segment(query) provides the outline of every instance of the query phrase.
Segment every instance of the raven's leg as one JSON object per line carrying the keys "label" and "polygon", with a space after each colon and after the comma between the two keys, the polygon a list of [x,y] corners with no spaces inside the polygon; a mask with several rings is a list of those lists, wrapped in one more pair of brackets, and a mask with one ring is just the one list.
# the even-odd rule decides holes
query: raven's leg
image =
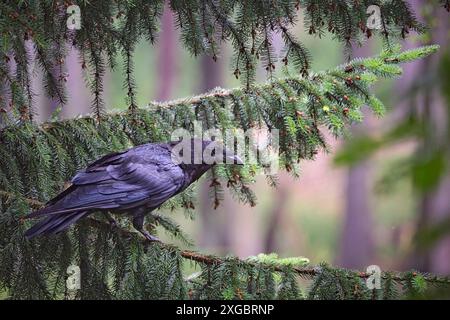
{"label": "raven's leg", "polygon": [[144,209],[139,209],[135,212],[133,214],[133,224],[134,228],[140,232],[147,240],[152,241],[156,241],[160,242],[160,239],[148,233],[149,232],[144,229],[145,207]]}
{"label": "raven's leg", "polygon": [[115,228],[117,226],[117,222],[115,220],[109,213],[109,212],[104,211],[103,214],[104,216],[108,221],[111,227],[111,228]]}

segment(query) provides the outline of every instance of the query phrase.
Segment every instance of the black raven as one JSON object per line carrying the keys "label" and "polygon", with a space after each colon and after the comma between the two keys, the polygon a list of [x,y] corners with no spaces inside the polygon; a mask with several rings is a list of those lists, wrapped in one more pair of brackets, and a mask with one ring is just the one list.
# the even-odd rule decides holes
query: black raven
{"label": "black raven", "polygon": [[[190,157],[184,158],[188,152],[183,153],[183,148],[178,148],[181,142],[157,143],[150,143],[134,147],[125,151],[108,154],[89,165],[86,169],[77,173],[72,180],[72,185],[47,203],[45,207],[30,214],[26,218],[47,216],[25,232],[25,236],[29,239],[40,234],[55,234],[61,232],[77,221],[95,211],[110,212],[128,212],[133,218],[133,226],[149,240],[158,240],[143,229],[145,215],[160,206],[169,199],[184,190],[218,162],[239,164],[243,164],[242,160],[236,155],[223,147],[219,142],[190,139],[187,143],[191,145]],[[206,161],[204,155],[208,149],[213,160]],[[215,150],[220,150],[220,157],[215,157]],[[200,153],[200,160],[196,160]]]}

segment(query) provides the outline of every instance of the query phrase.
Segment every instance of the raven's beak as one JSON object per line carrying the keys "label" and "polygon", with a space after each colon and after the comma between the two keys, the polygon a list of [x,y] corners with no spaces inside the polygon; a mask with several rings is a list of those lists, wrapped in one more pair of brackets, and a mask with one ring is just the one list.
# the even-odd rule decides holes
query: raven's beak
{"label": "raven's beak", "polygon": [[231,164],[244,165],[244,161],[238,156],[234,150],[226,149],[228,148],[223,148],[223,160],[225,164]]}
{"label": "raven's beak", "polygon": [[238,156],[234,154],[233,154],[228,155],[227,153],[226,158],[226,162],[227,164],[231,164],[244,165],[244,163],[242,159]]}

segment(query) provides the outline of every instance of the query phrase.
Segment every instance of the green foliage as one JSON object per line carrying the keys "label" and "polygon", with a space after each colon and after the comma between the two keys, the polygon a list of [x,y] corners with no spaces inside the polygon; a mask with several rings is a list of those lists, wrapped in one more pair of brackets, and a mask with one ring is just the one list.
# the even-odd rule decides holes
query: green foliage
{"label": "green foliage", "polygon": [[325,264],[323,264],[318,267],[318,274],[311,286],[309,293],[309,299],[318,299],[337,300],[350,299],[354,300],[365,299],[370,299],[369,292],[363,278],[359,277],[357,273],[351,271],[338,269],[331,269]]}
{"label": "green foliage", "polygon": [[[416,20],[406,1],[340,1],[334,0],[226,1],[168,0],[180,31],[182,44],[194,55],[207,54],[216,60],[222,42],[230,42],[234,52],[231,70],[246,86],[231,90],[218,89],[200,96],[167,103],[153,103],[142,109],[136,105],[136,86],[133,75],[133,52],[138,41],[143,38],[152,43],[156,40],[165,1],[125,0],[71,1],[81,8],[82,29],[73,32],[66,28],[68,1],[1,1],[0,6],[0,87],[1,91],[0,108],[0,235],[0,293],[12,299],[295,299],[306,297],[298,281],[300,277],[312,283],[307,295],[311,299],[386,299],[421,295],[429,289],[427,283],[444,284],[450,280],[416,273],[402,275],[382,273],[382,290],[370,292],[363,283],[367,275],[348,270],[335,269],[325,265],[308,268],[308,258],[279,258],[276,254],[260,255],[244,260],[203,255],[168,245],[147,243],[136,233],[129,231],[129,221],[119,217],[117,227],[110,226],[103,214],[85,219],[65,233],[55,237],[27,240],[22,236],[29,222],[21,221],[22,217],[61,191],[74,173],[101,155],[151,141],[167,141],[173,128],[182,127],[192,131],[193,121],[200,121],[204,128],[234,129],[264,128],[280,130],[280,162],[285,169],[297,175],[296,165],[300,160],[313,158],[320,149],[327,149],[322,132],[326,128],[336,135],[344,134],[349,123],[362,120],[361,108],[367,104],[378,116],[383,114],[385,107],[368,89],[379,78],[400,76],[400,63],[424,57],[436,51],[438,47],[432,46],[401,52],[389,42],[392,37],[404,37],[411,30],[421,32],[423,28]],[[319,37],[328,31],[347,45],[372,35],[365,27],[366,9],[369,4],[379,4],[382,14],[382,35],[388,47],[379,57],[355,60],[333,70],[317,73],[310,73],[311,58],[307,50],[290,29],[297,21],[297,10],[304,12],[305,28]],[[44,84],[47,94],[62,106],[66,100],[64,85],[66,76],[64,60],[70,46],[78,49],[87,84],[91,91],[93,114],[85,118],[57,121],[58,113],[53,114],[51,122],[40,125],[33,124],[33,98],[30,63],[36,60],[44,75]],[[216,167],[209,176],[214,207],[220,204],[225,183],[239,201],[254,205],[256,200],[250,186],[261,167],[249,165],[242,167]],[[116,57],[123,56],[122,66],[128,111],[116,114],[104,113],[103,76],[107,68],[117,68]],[[153,213],[148,216],[146,227],[152,233],[157,225],[189,246],[190,240],[168,215]],[[289,78],[273,79],[272,74],[277,62],[272,41],[273,33],[280,33],[284,42],[281,61],[296,72]],[[168,212],[182,207],[191,218],[195,202],[192,187],[165,204],[161,210]],[[81,289],[73,292],[66,288],[67,268],[73,264],[81,268]],[[260,61],[272,82],[261,85],[254,85],[255,69]],[[188,259],[199,271],[187,277],[183,272]],[[428,168],[426,160],[418,169],[417,181],[424,181],[419,169]],[[375,146],[365,147],[366,155],[379,147],[379,140]],[[267,181],[274,186],[277,177],[269,176]],[[439,1],[448,8],[449,1]],[[397,132],[393,132],[390,139],[395,139]]]}
{"label": "green foliage", "polygon": [[260,254],[257,256],[253,257],[249,257],[248,260],[251,261],[260,262],[268,265],[281,266],[301,267],[305,266],[309,264],[309,259],[304,257],[297,257],[281,258],[280,259],[276,253],[272,253],[270,254]]}
{"label": "green foliage", "polygon": [[346,143],[346,146],[337,153],[334,160],[337,165],[353,165],[373,154],[381,148],[397,143],[397,142],[409,139],[423,135],[423,125],[419,123],[417,119],[413,117],[410,117],[400,123],[395,127],[387,131],[386,133],[379,137],[374,137],[362,134],[357,137],[349,139]]}
{"label": "green foliage", "polygon": [[[299,159],[312,159],[319,149],[325,147],[322,131],[325,126],[335,134],[341,134],[348,124],[360,118],[356,115],[361,107],[374,99],[369,90],[374,78],[398,75],[396,66],[410,55],[397,55],[393,60],[388,52],[381,57],[356,60],[333,70],[312,74],[306,78],[291,77],[244,89],[239,88],[231,90],[217,89],[209,93],[183,100],[151,105],[141,109],[136,107],[124,113],[102,114],[99,122],[97,116],[45,123],[39,126],[29,122],[11,123],[0,132],[0,162],[0,287],[11,299],[124,299],[188,298],[193,299],[296,299],[305,297],[298,281],[299,276],[313,282],[307,296],[312,299],[347,299],[394,298],[396,286],[405,284],[405,293],[423,290],[423,280],[383,274],[383,293],[368,292],[363,282],[364,276],[353,271],[334,269],[327,266],[308,267],[306,258],[280,258],[273,254],[256,256],[243,261],[233,257],[222,258],[204,255],[167,245],[146,243],[138,234],[128,231],[129,220],[118,217],[118,227],[110,227],[103,214],[85,219],[65,233],[55,237],[26,240],[22,235],[29,222],[22,222],[22,217],[62,190],[64,185],[76,171],[103,154],[150,141],[168,140],[172,128],[183,127],[193,131],[192,123],[195,119],[208,128],[216,126],[220,129],[266,127],[281,130],[280,156],[282,165],[287,169],[293,168]],[[255,197],[250,188],[258,167],[244,166],[243,168],[217,167],[209,177],[215,204],[219,205],[223,179],[241,201],[255,204]],[[147,228],[152,232],[158,224],[170,234],[189,243],[181,228],[167,216],[154,213],[147,219]],[[190,217],[195,206],[191,188],[164,205],[163,212],[183,207]],[[74,293],[66,289],[67,268],[70,264],[81,268],[81,289]],[[183,265],[190,259],[200,271],[186,278]],[[438,47],[426,47],[413,52],[418,57],[435,51]],[[424,282],[445,283],[449,280],[424,275]]]}
{"label": "green foliage", "polygon": [[[139,40],[143,38],[153,44],[157,38],[165,1],[130,0],[58,1],[43,0],[39,1],[1,1],[0,6],[0,31],[2,38],[0,45],[0,82],[5,85],[5,94],[11,97],[0,102],[0,108],[13,111],[13,117],[20,121],[27,121],[33,118],[33,94],[31,86],[32,73],[29,66],[35,59],[44,73],[44,84],[48,95],[61,104],[66,102],[64,86],[67,77],[64,60],[71,46],[80,52],[80,62],[85,74],[86,82],[92,93],[92,107],[97,119],[103,114],[103,76],[107,67],[117,68],[117,56],[123,56],[124,87],[127,92],[126,101],[132,111],[136,106],[136,86],[133,75],[133,52]],[[308,51],[291,30],[298,20],[297,10],[304,14],[305,27],[310,33],[320,37],[327,32],[333,34],[335,38],[349,46],[352,41],[371,36],[373,31],[366,29],[367,7],[373,4],[380,6],[382,23],[381,35],[387,44],[391,39],[404,37],[411,31],[421,32],[424,28],[416,19],[406,0],[391,1],[289,0],[278,1],[218,0],[170,0],[169,6],[176,20],[176,27],[180,29],[181,41],[188,51],[194,55],[207,54],[216,60],[223,42],[230,42],[234,52],[232,66],[235,76],[241,78],[247,89],[253,82],[258,62],[265,68],[270,80],[278,58],[274,52],[272,37],[274,33],[280,33],[285,44],[280,60],[303,75],[307,75],[311,64],[311,58]],[[66,24],[72,13],[66,11],[70,4],[79,5],[81,15],[81,30],[69,30]],[[396,67],[391,65],[380,65],[386,68],[392,73]],[[15,63],[15,68],[10,68],[12,59]]]}
{"label": "green foliage", "polygon": [[450,218],[447,218],[434,225],[428,226],[419,231],[416,237],[416,241],[419,247],[419,249],[424,250],[431,248],[437,242],[450,233]]}
{"label": "green foliage", "polygon": [[[447,160],[450,153],[447,138],[449,134],[449,130],[444,129],[442,133],[437,133],[435,124],[426,114],[422,114],[412,111],[404,120],[377,136],[361,135],[348,141],[343,149],[339,151],[335,157],[335,164],[340,165],[353,165],[378,151],[406,140],[419,141],[421,146],[413,155],[396,161],[389,169],[378,185],[380,191],[388,190],[403,177],[410,180],[416,192],[420,194],[431,192],[437,188],[442,180],[448,173],[450,168]],[[410,61],[416,57],[422,56],[427,50],[421,52],[414,50],[403,52],[394,47],[382,53],[383,59],[393,61]],[[439,62],[439,78],[442,84],[441,92],[445,98],[448,93],[446,89],[449,83],[447,74],[450,66],[448,56],[444,54]],[[418,96],[419,90],[415,89],[411,94],[410,102]],[[373,66],[377,64],[376,59],[369,62]],[[376,102],[374,109],[378,109]]]}

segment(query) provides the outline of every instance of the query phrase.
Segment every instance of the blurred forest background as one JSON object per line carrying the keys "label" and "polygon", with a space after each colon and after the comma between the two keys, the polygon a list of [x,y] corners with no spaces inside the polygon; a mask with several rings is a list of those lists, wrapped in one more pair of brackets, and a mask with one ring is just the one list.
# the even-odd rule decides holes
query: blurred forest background
{"label": "blurred forest background", "polygon": [[[450,72],[450,23],[448,13],[437,6],[421,0],[410,1],[421,21],[430,27],[429,32],[421,36],[411,35],[403,45],[408,48],[430,43],[442,45],[438,55],[406,65],[403,78],[377,86],[378,94],[391,111],[381,120],[369,115],[367,121],[353,128],[351,135],[342,141],[329,137],[331,153],[318,155],[316,161],[302,162],[300,179],[295,179],[283,171],[279,178],[279,186],[276,190],[267,185],[264,176],[260,177],[254,190],[258,197],[258,206],[251,208],[240,204],[227,196],[222,206],[213,210],[206,183],[198,186],[197,218],[193,222],[178,213],[173,215],[202,251],[245,257],[263,252],[276,252],[281,256],[306,256],[313,264],[325,261],[344,267],[364,269],[371,264],[379,265],[383,270],[394,269],[398,270],[413,269],[444,274],[450,274],[450,178],[449,174]],[[216,63],[209,57],[192,58],[178,43],[179,35],[169,10],[165,10],[160,38],[154,47],[144,42],[135,51],[135,71],[139,106],[154,100],[163,101],[197,94],[219,86],[226,88],[240,86],[229,67],[231,49],[225,47]],[[68,118],[90,112],[90,93],[85,87],[77,52],[72,51],[66,61],[67,71],[68,104],[61,108],[53,101],[49,101],[39,87],[42,83],[38,76],[34,80],[34,89],[40,94],[36,101],[40,122],[55,117]],[[369,56],[381,51],[381,43],[373,38],[362,47],[354,46],[351,53],[330,37],[317,38],[309,35],[300,22],[295,33],[311,51],[314,65],[312,69],[318,71],[343,63],[351,56]],[[107,74],[105,81],[105,104],[111,112],[125,109],[121,70]],[[258,83],[266,80],[265,70],[259,70]],[[281,51],[282,39],[274,34],[274,41]],[[172,241],[161,234],[162,240]]]}

